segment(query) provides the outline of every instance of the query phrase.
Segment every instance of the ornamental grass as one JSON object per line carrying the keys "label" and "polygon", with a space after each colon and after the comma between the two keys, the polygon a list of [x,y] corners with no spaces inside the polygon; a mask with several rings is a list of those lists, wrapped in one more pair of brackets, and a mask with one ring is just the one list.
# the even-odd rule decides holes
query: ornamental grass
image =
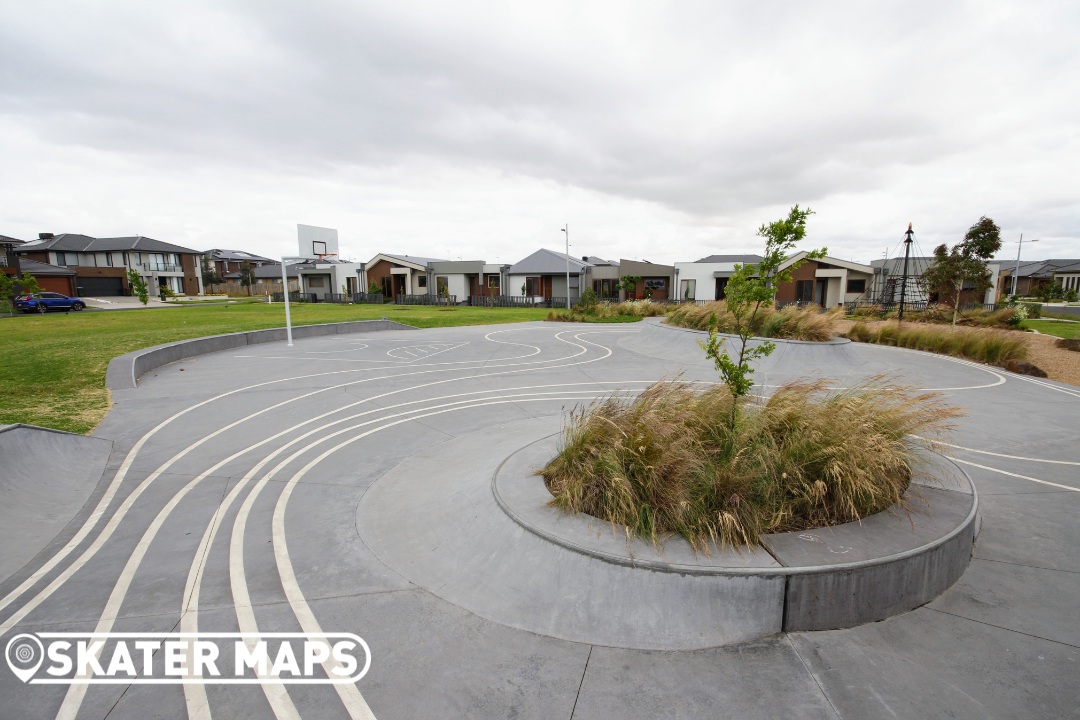
{"label": "ornamental grass", "polygon": [[1003,330],[941,327],[921,324],[889,322],[872,325],[857,321],[845,335],[853,341],[887,345],[921,350],[963,358],[993,365],[1003,365],[1010,360],[1026,360],[1027,348],[1023,336],[1017,333]]}
{"label": "ornamental grass", "polygon": [[625,528],[628,534],[658,542],[673,534],[686,538],[695,550],[708,553],[711,546],[751,546],[767,533],[803,530],[857,520],[902,502],[918,452],[948,428],[960,411],[942,404],[939,396],[885,383],[881,376],[849,390],[828,390],[824,381],[790,383],[762,403],[735,401],[726,385],[712,385],[703,391],[683,381],[664,381],[653,385],[631,402],[610,396],[571,414],[558,455],[540,472],[553,497],[551,504],[569,511],[585,513]]}
{"label": "ornamental grass", "polygon": [[[754,335],[762,337],[822,342],[829,340],[838,334],[838,326],[843,315],[837,310],[824,311],[817,305],[799,306],[790,305],[778,310],[773,307],[762,307],[758,312],[752,331]],[[719,333],[735,334],[735,319],[728,309],[724,301],[716,301],[704,305],[684,304],[667,314],[667,324],[708,331],[711,318],[716,315]]]}

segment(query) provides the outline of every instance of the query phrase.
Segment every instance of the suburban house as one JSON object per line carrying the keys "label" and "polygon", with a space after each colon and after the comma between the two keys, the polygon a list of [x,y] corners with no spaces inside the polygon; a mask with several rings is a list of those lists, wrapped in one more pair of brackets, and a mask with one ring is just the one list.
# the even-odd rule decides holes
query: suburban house
{"label": "suburban house", "polygon": [[[327,295],[354,294],[367,291],[363,281],[365,263],[359,263],[327,259],[312,259],[290,266],[297,271],[300,291],[316,300],[325,300]],[[280,283],[280,267],[278,267],[278,280]]]}
{"label": "suburban house", "polygon": [[[259,294],[265,294],[269,292],[281,292],[282,271],[280,262],[271,261],[254,268],[254,293]],[[296,263],[286,264],[285,270],[290,292],[299,291],[299,273]]]}
{"label": "suburban house", "polygon": [[1004,274],[1008,279],[1004,284],[1003,293],[1012,293],[1012,275],[1016,273],[1016,292],[1020,297],[1030,296],[1038,294],[1041,288],[1058,281],[1055,279],[1058,273],[1080,263],[1079,259],[1050,259],[1021,263],[1017,273],[1015,263],[1000,262],[1006,266]]}
{"label": "suburban house", "polygon": [[760,263],[762,256],[751,254],[741,255],[712,255],[693,262],[676,262],[674,266],[674,278],[675,292],[673,299],[681,301],[697,300],[702,301],[724,300],[726,285],[737,266]]}
{"label": "suburban house", "polygon": [[245,262],[255,267],[273,263],[277,261],[240,250],[222,249],[212,249],[204,252],[203,256],[209,269],[226,283],[240,283],[240,276],[239,272]]}
{"label": "suburban house", "polygon": [[673,299],[675,295],[673,291],[675,272],[674,266],[657,264],[646,261],[634,261],[621,258],[617,266],[620,277],[637,277],[635,288],[632,292],[626,293],[624,299],[643,299],[647,298],[660,301]]}
{"label": "suburban house", "polygon": [[443,260],[413,256],[380,253],[363,266],[363,292],[367,292],[368,288],[373,285],[379,286],[385,297],[395,297],[399,295],[429,295],[428,283],[430,264],[437,262],[448,262]]}
{"label": "suburban house", "polygon": [[[509,287],[505,291],[505,295],[519,295],[537,302],[570,296],[572,301],[580,296],[580,288],[589,286],[592,282],[591,273],[593,266],[589,261],[572,257],[562,253],[544,249],[540,249],[509,267],[507,271]],[[567,285],[567,275],[569,271],[569,289]]]}
{"label": "suburban house", "polygon": [[608,261],[596,256],[585,256],[581,259],[591,266],[590,275],[592,279],[592,287],[598,298],[604,301],[617,301],[621,299],[621,292],[619,288],[620,278],[619,262]]}
{"label": "suburban house", "polygon": [[[776,301],[780,306],[791,303],[816,304],[824,308],[836,307],[848,303],[868,300],[873,285],[874,267],[830,257],[806,261],[792,272],[792,281],[777,284]],[[807,258],[807,251],[800,251],[785,260],[778,268],[782,271]]]}
{"label": "suburban house", "polygon": [[25,243],[15,250],[20,256],[41,263],[69,268],[75,272],[76,291],[79,296],[119,296],[130,292],[127,271],[132,268],[146,281],[152,294],[160,288],[167,288],[177,294],[198,295],[202,293],[202,282],[199,259],[201,252],[142,236],[101,238],[69,233],[57,235],[41,233],[38,240]]}
{"label": "suburban house", "polygon": [[431,260],[427,267],[428,278],[426,282],[427,294],[453,296],[459,302],[478,304],[485,298],[502,296],[507,283],[507,275],[508,265],[488,264],[481,260],[469,261],[453,261]]}
{"label": "suburban house", "polygon": [[1061,286],[1065,291],[1072,290],[1080,292],[1080,260],[1071,264],[1054,269],[1054,282]]}
{"label": "suburban house", "polygon": [[6,236],[0,235],[0,271],[7,275],[20,277],[25,273],[29,273],[34,278],[43,291],[57,292],[65,295],[72,296],[76,295],[75,272],[69,268],[56,266],[39,262],[25,258],[20,259],[14,248],[24,245],[24,241]]}

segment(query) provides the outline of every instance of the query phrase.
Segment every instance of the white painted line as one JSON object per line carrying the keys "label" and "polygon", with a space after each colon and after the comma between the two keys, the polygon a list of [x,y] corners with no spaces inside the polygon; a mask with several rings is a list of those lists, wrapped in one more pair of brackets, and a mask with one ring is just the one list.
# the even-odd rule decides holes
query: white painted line
{"label": "white painted line", "polygon": [[932,441],[936,444],[969,452],[998,457],[1040,463],[1080,466],[1080,462],[1074,461],[1053,460],[1049,459],[1012,455],[976,449],[939,441]]}
{"label": "white painted line", "polygon": [[1076,492],[1080,492],[1080,488],[1065,485],[1026,476],[991,467],[986,466],[955,458],[951,458],[953,461],[985,470],[1002,474],[1069,491]]}

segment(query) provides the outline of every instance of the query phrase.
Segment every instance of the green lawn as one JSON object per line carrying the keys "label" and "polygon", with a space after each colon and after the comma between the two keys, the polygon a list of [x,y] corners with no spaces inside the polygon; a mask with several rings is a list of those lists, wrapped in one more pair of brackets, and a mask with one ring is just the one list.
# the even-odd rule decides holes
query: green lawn
{"label": "green lawn", "polygon": [[1075,338],[1080,337],[1080,322],[1059,321],[1036,319],[1024,320],[1024,327],[1028,329],[1035,330],[1041,333],[1062,338]]}
{"label": "green lawn", "polygon": [[[144,347],[203,336],[284,326],[283,304],[211,305],[167,308],[0,317],[0,424],[23,423],[80,433],[92,431],[108,411],[110,401],[104,378],[110,359]],[[546,318],[547,309],[414,306],[335,305],[322,303],[291,305],[293,325],[387,318],[420,328],[505,323],[538,320]]]}

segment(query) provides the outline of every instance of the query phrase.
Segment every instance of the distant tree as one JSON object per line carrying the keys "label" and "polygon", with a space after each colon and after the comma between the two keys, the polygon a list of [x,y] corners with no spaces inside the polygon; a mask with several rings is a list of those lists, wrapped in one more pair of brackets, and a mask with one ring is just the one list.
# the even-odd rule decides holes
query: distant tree
{"label": "distant tree", "polygon": [[955,326],[959,312],[960,296],[967,283],[973,283],[976,294],[983,292],[993,285],[987,263],[1001,248],[1000,228],[990,219],[983,215],[977,223],[970,227],[962,240],[950,249],[945,243],[934,249],[934,262],[923,274],[923,281],[928,289],[949,301],[953,306],[952,324]]}
{"label": "distant tree", "polygon": [[221,276],[216,272],[216,268],[207,256],[201,256],[201,273],[204,286],[215,284],[220,284],[222,280]]}
{"label": "distant tree", "polygon": [[0,312],[14,313],[14,298],[19,295],[41,292],[41,289],[36,279],[29,272],[25,272],[19,277],[0,272]]}
{"label": "distant tree", "polygon": [[[747,395],[752,387],[750,361],[770,354],[776,347],[771,341],[764,341],[752,348],[748,346],[758,314],[762,308],[771,307],[778,283],[791,281],[792,272],[807,260],[825,257],[827,249],[808,251],[805,258],[781,270],[781,266],[788,256],[805,237],[807,217],[814,213],[808,208],[804,210],[795,205],[787,217],[759,228],[758,235],[767,241],[760,263],[739,265],[727,283],[725,301],[728,310],[734,317],[736,334],[739,340],[737,357],[733,359],[723,347],[725,340],[718,337],[716,314],[711,319],[708,341],[700,343],[708,357],[712,359],[723,380],[736,398]],[[733,405],[732,424],[735,420],[735,405]]]}
{"label": "distant tree", "polygon": [[252,293],[252,286],[255,280],[255,266],[245,259],[241,264],[238,272],[240,277],[241,285],[248,289],[249,297]]}
{"label": "distant tree", "polygon": [[128,279],[133,294],[139,298],[140,302],[144,305],[148,305],[149,295],[148,288],[146,282],[138,273],[135,269],[128,269]]}
{"label": "distant tree", "polygon": [[622,276],[617,284],[617,287],[625,292],[628,300],[633,299],[636,292],[636,288],[637,282],[643,278],[637,275],[625,275],[627,276]]}

